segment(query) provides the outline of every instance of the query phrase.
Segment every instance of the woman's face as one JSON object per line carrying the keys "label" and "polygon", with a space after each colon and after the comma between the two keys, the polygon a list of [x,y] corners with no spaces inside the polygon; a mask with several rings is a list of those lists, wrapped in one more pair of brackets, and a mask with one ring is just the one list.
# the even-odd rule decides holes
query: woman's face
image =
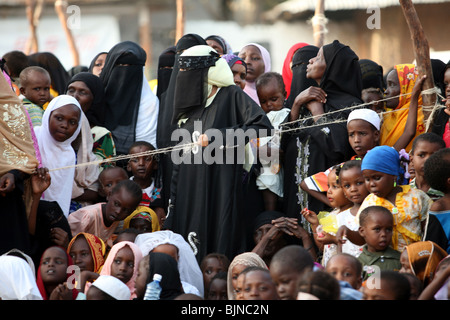
{"label": "woman's face", "polygon": [[399,103],[400,87],[400,86],[398,78],[398,74],[396,70],[392,70],[387,76],[386,80],[387,84],[387,87],[384,93],[384,98],[389,100],[384,101],[387,108],[391,108],[392,109],[397,107]]}
{"label": "woman's face", "polygon": [[94,97],[91,91],[87,85],[82,81],[75,81],[68,86],[67,95],[73,96],[80,104],[83,111],[85,113],[89,110],[92,104]]}
{"label": "woman's face", "polygon": [[209,45],[211,47],[215,50],[221,55],[224,54],[223,48],[222,47],[217,41],[210,39],[208,40],[206,40],[207,45]]}
{"label": "woman's face", "polygon": [[49,131],[51,135],[55,140],[59,142],[63,142],[70,138],[75,132],[77,130],[80,118],[80,110],[75,104],[69,104],[54,110],[50,115],[49,122]]}
{"label": "woman's face", "polygon": [[94,63],[93,70],[92,68],[92,73],[97,76],[100,76],[100,74],[104,66],[107,54],[105,53],[100,55],[99,55]]}
{"label": "woman's face", "polygon": [[249,45],[241,49],[239,56],[247,65],[247,72],[246,81],[253,82],[262,74],[265,72],[265,66],[263,58],[259,48],[253,45]]}
{"label": "woman's face", "polygon": [[232,74],[233,72],[233,77],[234,83],[238,86],[243,90],[244,89],[246,84],[246,80],[247,72],[245,66],[241,64],[235,63],[231,68]]}
{"label": "woman's face", "polygon": [[318,52],[317,56],[309,60],[309,64],[307,66],[307,72],[306,74],[307,78],[314,79],[319,84],[325,72],[326,68],[327,67],[325,58],[323,52],[323,47],[321,47]]}
{"label": "woman's face", "polygon": [[86,270],[94,272],[94,261],[91,252],[91,250],[85,237],[80,235],[74,242],[71,247],[69,253],[72,258],[74,264],[80,268],[80,271],[84,271]]}
{"label": "woman's face", "polygon": [[149,270],[149,256],[145,256],[139,263],[138,267],[137,276],[135,280],[135,284],[136,294],[138,298],[143,298],[145,293],[147,283],[147,279]]}

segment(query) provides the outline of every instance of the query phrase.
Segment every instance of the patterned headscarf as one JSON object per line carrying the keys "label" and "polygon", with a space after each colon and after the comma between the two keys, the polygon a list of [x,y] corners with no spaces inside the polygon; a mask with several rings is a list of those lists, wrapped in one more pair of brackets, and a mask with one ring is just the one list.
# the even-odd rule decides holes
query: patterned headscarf
{"label": "patterned headscarf", "polygon": [[142,218],[148,221],[152,224],[152,232],[159,231],[160,227],[158,218],[156,214],[153,210],[148,207],[144,206],[138,206],[134,212],[126,218],[124,219],[123,228],[124,229],[128,229],[130,224],[131,220],[135,218]]}
{"label": "patterned headscarf", "polygon": [[414,273],[422,282],[426,286],[430,283],[433,278],[438,265],[447,255],[447,252],[435,243],[431,241],[421,241],[410,244],[406,248],[411,268]]}
{"label": "patterned headscarf", "polygon": [[91,251],[92,258],[94,263],[94,272],[99,273],[105,261],[106,248],[105,244],[103,240],[92,234],[83,232],[79,232],[76,236],[73,237],[68,246],[67,251],[70,255],[70,251],[76,239],[77,239],[81,236],[84,236]]}

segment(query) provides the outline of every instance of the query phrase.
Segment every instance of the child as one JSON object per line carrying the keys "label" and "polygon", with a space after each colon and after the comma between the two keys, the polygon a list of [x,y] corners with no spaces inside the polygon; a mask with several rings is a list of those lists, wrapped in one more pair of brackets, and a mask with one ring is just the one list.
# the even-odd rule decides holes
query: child
{"label": "child", "polygon": [[176,260],[166,254],[152,252],[143,257],[139,264],[138,273],[135,286],[136,290],[137,300],[142,300],[144,297],[147,285],[153,280],[153,275],[156,273],[161,275],[162,277],[160,284],[162,288],[160,296],[160,300],[173,300],[183,294],[183,291],[177,264]]}
{"label": "child", "polygon": [[[404,247],[413,242],[421,241],[424,235],[425,226],[432,201],[422,190],[412,188],[408,185],[397,185],[397,179],[401,176],[399,154],[394,148],[387,146],[378,146],[369,151],[362,161],[361,169],[365,180],[366,186],[370,193],[365,199],[361,205],[359,213],[368,206],[378,205],[387,208],[394,216],[394,225],[392,241],[392,248],[402,253]],[[352,242],[359,245],[364,244],[360,236],[355,232],[349,230],[338,235],[338,241],[342,240],[342,236],[346,236]]]}
{"label": "child", "polygon": [[[345,197],[353,203],[352,207],[340,213],[337,218],[337,223],[339,228],[347,228],[353,231],[357,231],[359,226],[356,216],[363,201],[369,193],[366,187],[361,168],[361,160],[351,160],[344,163],[342,167],[338,168],[340,185],[344,193]],[[349,241],[344,242],[346,243],[338,243],[338,249],[341,245],[340,252],[349,253],[357,258],[362,251],[362,246],[356,245]],[[337,233],[342,232],[338,230]]]}
{"label": "child", "polygon": [[[285,107],[286,96],[286,92],[283,79],[280,73],[272,72],[266,72],[257,78],[256,83],[257,92],[261,107],[266,114],[275,130],[279,129],[280,123],[284,121],[290,112],[290,109]],[[258,187],[262,192],[266,211],[273,211],[278,209],[278,200],[283,197],[283,172],[278,163],[265,163],[262,158],[262,173],[256,178],[256,183]],[[273,154],[279,147],[279,136],[276,134],[266,139],[263,138],[259,139],[259,150],[264,146],[270,150],[271,158],[273,158]]]}
{"label": "child", "polygon": [[408,245],[401,254],[401,266],[402,264],[401,272],[414,274],[420,279],[425,289],[433,279],[438,265],[447,255],[446,251],[431,241],[420,241]]}
{"label": "child", "polygon": [[76,264],[80,269],[81,272],[87,270],[92,272],[99,273],[103,265],[105,260],[106,248],[105,243],[99,238],[92,234],[81,232],[73,237],[70,242],[67,248],[67,252],[73,260],[75,266]]}
{"label": "child", "polygon": [[100,173],[98,178],[100,186],[99,191],[99,195],[103,198],[103,202],[106,202],[113,189],[118,182],[129,179],[128,175],[125,169],[121,167],[114,166],[112,167],[107,167]]}
{"label": "child", "polygon": [[450,180],[450,149],[444,148],[432,154],[424,164],[424,173],[425,179],[433,189],[438,190],[444,193],[443,197],[433,203],[430,208],[429,215],[430,220],[427,229],[427,235],[425,239],[433,241],[450,253]]}
{"label": "child", "polygon": [[[304,208],[301,213],[310,224],[314,234],[314,239],[321,252],[323,250],[322,265],[326,267],[327,262],[331,256],[337,253],[337,244],[335,236],[338,229],[337,220],[337,216],[352,206],[352,202],[345,197],[343,190],[340,185],[338,177],[336,173],[338,166],[334,167],[328,175],[328,186],[327,194],[328,200],[334,209],[330,212],[323,212],[318,215],[314,212]],[[318,231],[319,225],[323,230],[325,232]]]}
{"label": "child", "polygon": [[244,285],[242,291],[242,300],[279,300],[276,286],[270,275],[270,271],[266,268],[256,267],[248,267],[241,273],[245,276]]}
{"label": "child", "polygon": [[[141,156],[130,159],[127,166],[127,170],[132,174],[131,180],[135,181],[141,188],[143,193],[140,205],[149,207],[155,211],[159,218],[160,227],[163,225],[166,215],[164,208],[163,209],[162,187],[156,177],[158,166],[157,157],[150,155],[145,156]],[[138,141],[133,143],[128,152],[131,155],[155,150],[155,147],[149,143],[144,141]]]}
{"label": "child", "polygon": [[303,274],[314,269],[314,261],[309,253],[303,247],[296,245],[290,245],[283,248],[276,253],[272,259],[269,270],[270,270],[270,274],[277,287],[277,290],[280,300],[296,300],[300,281]]}
{"label": "child", "polygon": [[264,261],[260,257],[260,256],[255,253],[251,252],[245,252],[234,257],[230,264],[228,269],[227,280],[227,290],[228,300],[236,300],[236,295],[237,279],[239,275],[246,267],[253,266],[261,266],[259,267],[268,268]]}
{"label": "child", "polygon": [[436,134],[431,132],[418,135],[413,141],[412,148],[410,154],[410,162],[414,168],[415,174],[415,178],[411,180],[410,184],[412,188],[417,188],[423,191],[434,201],[438,200],[440,198],[444,195],[441,191],[431,188],[429,184],[426,180],[424,174],[424,164],[431,155],[437,151],[446,147],[443,139]]}
{"label": "child", "polygon": [[[333,276],[326,272],[322,270],[318,270],[316,271],[310,271],[304,274],[303,275],[299,284],[299,292],[297,296],[297,300],[317,300],[340,300],[340,287],[338,282]],[[308,298],[304,298],[304,294],[308,294],[305,296]]]}
{"label": "child", "polygon": [[125,219],[123,225],[123,229],[133,228],[137,230],[141,233],[152,232],[159,231],[160,229],[159,221],[158,217],[154,211],[148,207],[144,206],[138,206],[134,212]]}
{"label": "child", "polygon": [[[42,160],[42,165],[50,170],[51,184],[44,193],[41,199],[48,201],[57,201],[63,212],[66,217],[69,215],[70,204],[72,196],[72,190],[75,174],[76,154],[71,144],[77,137],[81,129],[81,116],[82,112],[81,107],[76,99],[67,95],[60,95],[52,100],[44,112],[42,120],[42,125],[34,128]],[[61,169],[57,170],[52,171],[52,169]]]}
{"label": "child", "polygon": [[228,300],[227,293],[227,272],[225,271],[220,271],[213,276],[209,283],[209,287],[204,291],[208,293],[206,301],[207,300]]}
{"label": "child", "polygon": [[[64,248],[57,246],[53,246],[46,249],[42,255],[37,274],[37,285],[44,301],[49,299],[52,293],[55,288],[69,280],[68,267],[73,265],[73,262],[71,258],[66,252]],[[72,299],[76,299],[79,291],[74,287],[72,290]]]}
{"label": "child", "polygon": [[366,243],[363,247],[363,252],[358,256],[358,260],[363,264],[363,281],[367,280],[371,275],[377,272],[377,268],[374,268],[375,265],[380,270],[386,270],[399,271],[401,267],[400,258],[400,252],[391,248],[390,246],[392,239],[394,220],[393,216],[389,210],[381,206],[368,206],[359,214],[359,233],[364,239]]}
{"label": "child", "polygon": [[408,279],[402,274],[396,271],[384,270],[380,271],[380,286],[367,286],[363,287],[363,300],[410,300],[410,287]]}
{"label": "child", "polygon": [[91,233],[103,240],[110,247],[112,247],[113,240],[113,234],[120,221],[124,220],[128,216],[135,210],[142,198],[142,191],[136,183],[130,180],[125,180],[119,182],[114,188],[106,203],[99,203],[82,208],[70,214],[68,220],[73,235],[82,232]]}
{"label": "child", "polygon": [[227,272],[230,264],[229,259],[225,255],[217,253],[210,253],[203,258],[200,264],[200,268],[202,272],[205,291],[205,297],[209,297],[208,290],[206,290],[210,287],[210,283],[215,275],[221,272]]}
{"label": "child", "polygon": [[340,300],[362,300],[362,295],[360,291],[359,291],[362,285],[362,265],[360,261],[354,256],[346,253],[337,253],[336,255],[332,256],[325,267],[325,271],[329,273],[333,276],[339,281],[340,287]]}
{"label": "child", "polygon": [[33,127],[40,126],[42,125],[42,119],[44,112],[43,106],[50,101],[50,91],[51,81],[50,74],[44,68],[37,66],[30,66],[21,71],[19,79],[20,79],[20,93],[24,96],[23,103],[29,114],[32,122]]}
{"label": "child", "polygon": [[113,246],[110,251],[99,276],[106,275],[110,275],[119,279],[128,286],[131,295],[130,299],[136,298],[137,296],[135,285],[139,264],[143,257],[142,253],[139,247],[132,242],[126,241],[122,241]]}

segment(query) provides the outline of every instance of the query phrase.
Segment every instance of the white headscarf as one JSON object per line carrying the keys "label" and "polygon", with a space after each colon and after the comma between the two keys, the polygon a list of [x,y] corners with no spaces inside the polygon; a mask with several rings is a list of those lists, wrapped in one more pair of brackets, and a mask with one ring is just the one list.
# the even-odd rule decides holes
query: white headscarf
{"label": "white headscarf", "polygon": [[[60,168],[75,165],[76,161],[76,154],[71,144],[77,137],[80,132],[82,122],[80,117],[77,129],[73,135],[64,142],[58,142],[52,137],[49,131],[49,122],[50,116],[53,111],[69,104],[76,105],[82,114],[81,106],[74,97],[67,95],[59,95],[52,100],[43,114],[42,125],[34,128],[38,142],[39,148],[41,155],[43,167],[50,169]],[[67,168],[69,169],[58,170],[50,172],[51,179],[51,183],[48,189],[43,193],[43,199],[49,201],[57,201],[66,217],[69,213],[75,169],[76,168]]]}
{"label": "white headscarf", "polygon": [[179,252],[178,267],[181,280],[190,284],[197,288],[203,298],[204,290],[203,275],[196,259],[193,251],[190,246],[181,235],[168,230],[163,230],[150,233],[146,233],[140,234],[136,237],[135,242],[140,248],[144,256],[148,254],[156,247],[162,244],[171,244],[177,247]]}
{"label": "white headscarf", "polygon": [[0,298],[3,300],[43,300],[43,299],[39,291],[33,271],[28,263],[24,259],[14,256],[4,255],[0,257]]}

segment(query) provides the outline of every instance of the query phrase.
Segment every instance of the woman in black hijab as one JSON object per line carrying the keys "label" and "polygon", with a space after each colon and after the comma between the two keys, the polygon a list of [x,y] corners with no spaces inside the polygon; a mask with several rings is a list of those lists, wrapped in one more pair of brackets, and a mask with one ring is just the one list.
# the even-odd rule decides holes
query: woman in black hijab
{"label": "woman in black hijab", "polygon": [[171,46],[163,51],[159,57],[158,63],[157,82],[157,91],[156,95],[160,101],[162,95],[168,88],[173,68],[175,62],[176,46]]}
{"label": "woman in black hijab", "polygon": [[112,132],[116,146],[117,154],[127,154],[130,147],[134,142],[143,140],[149,142],[156,148],[156,122],[158,114],[159,103],[157,98],[151,91],[149,84],[144,75],[144,68],[146,60],[146,53],[142,47],[135,43],[130,41],[125,41],[116,45],[108,52],[104,66],[101,72],[100,77],[105,87],[106,109],[104,126]]}
{"label": "woman in black hijab", "polygon": [[[299,218],[303,225],[307,228],[307,223],[299,213],[304,207],[316,212],[329,209],[324,203],[309,195],[301,189],[300,183],[307,177],[327,169],[350,158],[352,151],[348,141],[346,125],[346,120],[351,110],[345,108],[362,103],[361,96],[362,87],[361,72],[357,55],[347,46],[336,40],[332,43],[324,46],[317,51],[317,56],[310,59],[305,72],[300,72],[299,79],[293,77],[293,84],[297,81],[304,83],[311,78],[317,83],[305,89],[306,84],[301,92],[291,92],[291,96],[296,96],[291,107],[292,110],[299,108],[298,117],[294,116],[289,120],[302,120],[283,127],[299,130],[283,133],[282,140],[282,147],[285,152],[285,161],[284,212],[288,217]],[[303,54],[307,57],[313,48],[304,47],[299,50],[299,55]],[[292,111],[290,115],[296,115]]]}

